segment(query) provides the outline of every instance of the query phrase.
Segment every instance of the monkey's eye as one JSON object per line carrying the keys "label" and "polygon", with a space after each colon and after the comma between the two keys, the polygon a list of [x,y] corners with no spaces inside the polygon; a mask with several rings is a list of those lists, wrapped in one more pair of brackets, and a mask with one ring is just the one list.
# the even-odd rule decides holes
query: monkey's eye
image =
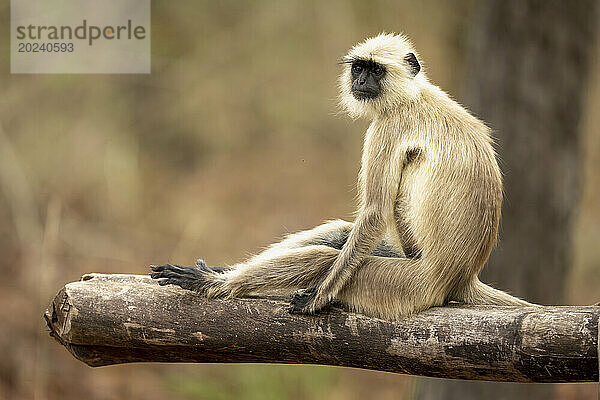
{"label": "monkey's eye", "polygon": [[381,66],[377,66],[373,69],[373,73],[377,76],[379,77],[380,76],[383,74],[384,70]]}
{"label": "monkey's eye", "polygon": [[352,72],[356,74],[362,73],[363,67],[357,64],[353,64],[355,65],[352,65]]}

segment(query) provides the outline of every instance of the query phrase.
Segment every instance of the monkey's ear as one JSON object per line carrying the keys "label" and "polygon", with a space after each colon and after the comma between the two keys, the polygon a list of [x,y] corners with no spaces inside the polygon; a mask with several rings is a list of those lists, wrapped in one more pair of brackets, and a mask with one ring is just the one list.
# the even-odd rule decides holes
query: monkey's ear
{"label": "monkey's ear", "polygon": [[417,75],[419,72],[421,68],[420,64],[417,59],[414,53],[413,54],[412,52],[407,54],[404,58],[404,60],[408,63],[409,67],[409,69],[413,77]]}

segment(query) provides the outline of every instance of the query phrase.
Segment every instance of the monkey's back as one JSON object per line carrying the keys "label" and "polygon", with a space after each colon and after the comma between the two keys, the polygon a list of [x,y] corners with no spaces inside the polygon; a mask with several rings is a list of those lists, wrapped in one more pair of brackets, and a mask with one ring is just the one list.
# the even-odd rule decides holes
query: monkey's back
{"label": "monkey's back", "polygon": [[[407,142],[408,162],[404,169],[398,197],[398,207],[402,209],[398,214],[406,215],[399,221],[402,241],[413,240],[412,244],[420,253],[422,257],[440,265],[448,263],[448,269],[477,274],[485,263],[496,241],[500,216],[502,193],[501,175],[496,161],[489,130],[485,125],[437,88],[433,87],[431,91],[424,91],[415,119],[412,123],[418,126],[405,138]],[[419,149],[413,149],[414,143],[419,144]],[[416,152],[413,160],[410,152]]]}

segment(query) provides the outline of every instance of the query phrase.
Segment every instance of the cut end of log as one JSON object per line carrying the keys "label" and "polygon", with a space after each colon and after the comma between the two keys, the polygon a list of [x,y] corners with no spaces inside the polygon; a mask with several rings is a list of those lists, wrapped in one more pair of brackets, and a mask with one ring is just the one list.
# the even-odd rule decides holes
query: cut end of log
{"label": "cut end of log", "polygon": [[[68,343],[68,330],[70,327],[69,319],[71,306],[64,287],[56,296],[50,304],[44,314],[44,317],[51,336],[57,340],[60,344],[65,345]],[[65,330],[67,331],[65,335]]]}

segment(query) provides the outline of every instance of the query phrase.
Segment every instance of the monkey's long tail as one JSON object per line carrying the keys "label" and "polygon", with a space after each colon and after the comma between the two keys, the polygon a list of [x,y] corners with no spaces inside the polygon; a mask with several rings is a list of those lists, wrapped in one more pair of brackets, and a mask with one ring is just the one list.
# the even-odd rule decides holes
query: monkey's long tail
{"label": "monkey's long tail", "polygon": [[536,306],[536,305],[520,299],[502,291],[494,288],[483,283],[476,277],[473,282],[460,292],[456,294],[452,300],[456,300],[463,303],[477,305],[489,305],[512,306]]}

